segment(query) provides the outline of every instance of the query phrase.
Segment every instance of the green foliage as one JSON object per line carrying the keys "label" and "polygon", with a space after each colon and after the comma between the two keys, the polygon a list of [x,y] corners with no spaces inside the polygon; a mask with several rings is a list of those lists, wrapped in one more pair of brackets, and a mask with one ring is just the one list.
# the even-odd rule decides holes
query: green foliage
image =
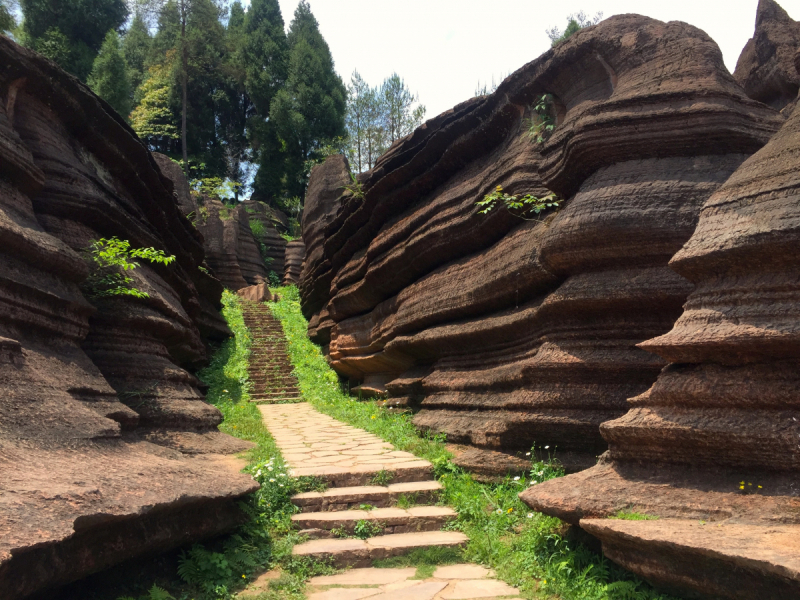
{"label": "green foliage", "polygon": [[83,285],[91,297],[104,297],[126,295],[147,299],[150,295],[132,286],[134,280],[124,274],[139,267],[140,263],[133,259],[143,259],[152,263],[168,265],[175,261],[175,256],[167,256],[163,251],[152,248],[144,248],[134,249],[130,247],[130,242],[113,237],[108,239],[104,238],[92,241],[90,245],[85,252],[91,268],[91,273]]}
{"label": "green foliage", "polygon": [[533,141],[540,144],[547,140],[555,129],[554,105],[552,96],[549,94],[543,94],[537,98],[532,107],[533,114],[530,120],[527,135]]}
{"label": "green foliage", "polygon": [[383,524],[378,522],[367,520],[358,520],[355,525],[353,535],[355,538],[362,539],[366,539],[378,536],[383,534],[384,528]]}
{"label": "green foliage", "polygon": [[280,276],[273,270],[269,270],[267,276],[268,282],[270,287],[279,287],[282,283]]}
{"label": "green foliage", "polygon": [[127,118],[131,109],[131,85],[126,64],[120,46],[119,36],[114,30],[110,30],[107,35],[94,62],[91,73],[88,78],[88,85],[96,94],[108,102],[123,118]]}
{"label": "green foliage", "polygon": [[14,6],[11,0],[0,0],[0,32],[9,32],[15,29],[17,25],[12,11]]}
{"label": "green foliage", "polygon": [[146,64],[152,45],[152,39],[142,14],[137,11],[122,40],[122,53],[128,69],[128,76],[132,90],[136,90],[142,83],[148,73]]}
{"label": "green foliage", "polygon": [[346,89],[335,69],[329,47],[320,33],[317,21],[311,12],[308,2],[301,0],[297,7],[287,38],[289,52],[286,84],[275,94],[270,106],[269,119],[275,126],[275,131],[285,152],[285,187],[287,196],[304,196],[307,181],[306,161],[315,157],[326,143],[334,138],[344,136],[344,116],[346,105]]}
{"label": "green foliage", "polygon": [[363,184],[357,180],[356,176],[350,172],[351,184],[344,186],[344,189],[349,192],[355,198],[363,201],[365,197],[365,193],[363,189]]}
{"label": "green foliage", "polygon": [[130,115],[131,125],[134,130],[147,144],[153,150],[168,151],[171,141],[179,139],[178,127],[176,117],[170,106],[170,81],[172,66],[175,56],[175,51],[169,51],[166,56],[163,63],[149,67],[144,80],[137,91],[139,102]]}
{"label": "green foliage", "polygon": [[379,156],[383,154],[394,141],[410,133],[422,123],[426,110],[417,97],[410,92],[403,79],[396,72],[385,79],[380,87],[370,87],[356,70],[352,74],[350,84],[347,88],[348,97],[346,115],[347,143],[344,149],[352,168],[357,172],[362,172],[372,167]]}
{"label": "green foliage", "polygon": [[394,474],[390,471],[384,469],[380,469],[370,480],[369,485],[378,486],[386,486],[392,481]]}
{"label": "green foliage", "polygon": [[24,15],[23,30],[31,47],[59,64],[64,68],[85,81],[91,70],[93,62],[109,30],[118,30],[124,23],[128,15],[128,8],[125,0],[72,0],[68,3],[61,0],[20,0],[20,6]]}
{"label": "green foliage", "polygon": [[486,214],[495,208],[499,201],[510,211],[514,211],[515,216],[528,220],[538,220],[538,218],[533,218],[528,215],[538,215],[544,211],[551,208],[558,208],[562,201],[555,194],[551,193],[542,197],[538,197],[528,194],[522,196],[514,195],[510,195],[504,192],[502,186],[498,185],[492,193],[484,196],[483,200],[476,202],[476,205],[480,207],[479,214]]}
{"label": "green foliage", "polygon": [[626,520],[656,520],[660,517],[654,515],[650,515],[643,513],[627,511],[620,510],[616,514],[609,518],[615,519]]}
{"label": "green foliage", "polygon": [[263,238],[266,233],[266,229],[263,222],[259,219],[249,219],[249,225],[251,230],[253,234],[256,238]]}
{"label": "green foliage", "polygon": [[571,14],[567,17],[567,28],[562,32],[555,26],[545,31],[551,42],[553,48],[581,29],[596,24],[602,20],[603,12],[598,12],[590,19],[582,10],[577,13]]}

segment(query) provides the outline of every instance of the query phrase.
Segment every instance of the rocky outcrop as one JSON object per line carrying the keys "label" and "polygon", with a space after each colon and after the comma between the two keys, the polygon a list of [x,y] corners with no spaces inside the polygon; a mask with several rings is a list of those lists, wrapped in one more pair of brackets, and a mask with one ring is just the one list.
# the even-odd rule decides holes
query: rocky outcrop
{"label": "rocky outcrop", "polygon": [[[591,466],[606,447],[599,424],[625,414],[629,397],[644,393],[667,362],[636,345],[670,330],[692,285],[667,267],[669,259],[693,233],[702,204],[750,154],[761,148],[783,122],[779,114],[747,97],[725,69],[719,49],[707,35],[689,25],[624,14],[581,31],[510,76],[493,94],[466,102],[433,119],[393,146],[372,169],[342,193],[347,177],[340,159],[331,159],[312,173],[302,231],[308,251],[300,288],[312,338],[329,346],[329,362],[361,392],[389,394],[391,403],[419,407],[415,424],[447,435],[449,441],[491,451],[522,454],[534,445],[553,451],[572,471]],[[499,184],[507,193],[544,195],[551,191],[564,200],[559,211],[527,222],[502,209],[478,216],[475,204]],[[540,120],[530,107],[547,93],[555,129],[542,144],[530,140],[531,124]],[[482,461],[472,452],[463,454],[484,470],[497,454],[488,453]],[[514,460],[495,461],[501,470]]]}
{"label": "rocky outcrop", "polygon": [[786,109],[788,114],[794,106],[800,87],[800,76],[795,66],[796,56],[800,48],[800,23],[794,21],[775,0],[759,0],[754,35],[746,44],[738,60],[734,74],[734,78],[743,88],[749,97],[765,103],[778,110]]}
{"label": "rocky outcrop", "polygon": [[283,282],[285,286],[299,283],[305,256],[305,245],[302,240],[295,240],[287,243],[285,255],[285,270]]}
{"label": "rocky outcrop", "polygon": [[[797,390],[800,361],[800,173],[800,109],[795,112],[771,142],[744,163],[705,203],[693,235],[669,263],[672,269],[695,285],[679,318],[670,332],[638,345],[669,363],[649,390],[629,400],[630,410],[622,417],[600,426],[610,449],[601,464],[585,472],[536,486],[521,495],[532,507],[580,525],[602,540],[607,556],[656,583],[722,598],[787,598],[800,596],[800,419]],[[644,512],[664,519],[631,524],[602,519],[620,510]]]}
{"label": "rocky outcrop", "polygon": [[249,214],[244,205],[229,206],[214,198],[203,197],[199,203],[199,216],[196,222],[197,229],[202,233],[206,255],[206,261],[210,269],[225,287],[235,290],[262,282],[268,273],[258,245],[251,230]]}
{"label": "rocky outcrop", "polygon": [[[187,371],[207,360],[205,340],[226,335],[227,328],[212,308],[219,303],[220,285],[198,268],[203,260],[202,239],[181,214],[173,194],[173,186],[132,131],[110,107],[53,64],[0,36],[0,306],[0,585],[4,599],[13,600],[62,584],[143,553],[156,552],[228,530],[239,522],[238,498],[256,488],[252,479],[237,472],[239,466],[216,455],[190,456],[199,453],[240,450],[242,443],[215,430],[221,414],[203,401],[197,380]],[[131,273],[136,287],[149,297],[95,298],[87,286],[88,264],[84,252],[92,240],[114,236],[130,241],[132,247],[154,247],[176,257],[172,265],[143,265]]]}
{"label": "rocky outcrop", "polygon": [[[287,241],[280,235],[288,231],[289,222],[287,217],[280,211],[269,206],[263,202],[250,200],[241,202],[248,214],[248,218],[256,227],[250,226],[259,249],[267,271],[273,271],[279,279],[285,273],[285,257]],[[260,226],[254,224],[260,222]]]}
{"label": "rocky outcrop", "polygon": [[326,229],[336,216],[348,192],[346,186],[351,185],[349,165],[344,155],[334,155],[327,158],[324,163],[315,165],[312,169],[306,194],[301,225],[303,242],[307,248],[299,285],[303,313],[309,321],[308,331],[310,339],[326,347],[330,340],[330,329],[334,325],[326,310],[326,305],[330,298],[330,288],[333,272],[329,258],[326,254],[323,246],[326,238]]}

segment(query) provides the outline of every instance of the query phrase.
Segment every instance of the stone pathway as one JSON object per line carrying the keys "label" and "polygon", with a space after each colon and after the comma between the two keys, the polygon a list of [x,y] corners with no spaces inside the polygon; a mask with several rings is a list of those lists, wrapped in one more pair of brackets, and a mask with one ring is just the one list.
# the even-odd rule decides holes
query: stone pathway
{"label": "stone pathway", "polygon": [[272,314],[267,304],[243,300],[241,304],[245,323],[252,335],[249,377],[252,387],[250,398],[252,402],[263,403],[298,402],[301,398],[297,380],[292,372],[293,368],[288,357],[284,334],[281,324]]}
{"label": "stone pathway", "polygon": [[[417,568],[395,569],[371,568],[373,561],[401,555],[420,548],[463,546],[468,540],[462,532],[441,530],[445,525],[457,516],[451,508],[435,505],[442,486],[433,478],[433,465],[407,452],[399,451],[377,436],[324,415],[307,403],[273,403],[288,398],[271,392],[254,393],[265,423],[294,476],[314,476],[328,485],[327,491],[298,494],[291,499],[300,511],[292,517],[294,527],[310,539],[293,547],[293,554],[327,562],[337,567],[351,569],[339,575],[314,578],[309,582],[309,600],[347,600],[363,598],[378,600],[451,600],[519,598],[518,591],[495,579],[490,571],[476,565],[439,566],[430,578],[416,579]],[[253,336],[253,372],[259,373],[258,387],[269,391],[281,386],[287,388],[291,371],[280,323],[272,317],[267,306],[250,303],[245,309],[245,320]],[[270,373],[263,365],[277,365],[278,383],[274,385],[269,382]],[[372,536],[361,539],[352,536],[358,528]],[[292,390],[285,389],[280,393],[300,395],[295,382]],[[254,593],[256,585],[245,593]]]}

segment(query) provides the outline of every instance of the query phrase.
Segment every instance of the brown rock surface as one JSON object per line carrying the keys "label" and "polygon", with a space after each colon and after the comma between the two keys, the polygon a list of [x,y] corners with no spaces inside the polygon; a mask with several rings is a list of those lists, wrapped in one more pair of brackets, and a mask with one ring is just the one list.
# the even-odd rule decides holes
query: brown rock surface
{"label": "brown rock surface", "polygon": [[[800,477],[800,407],[796,396],[800,354],[800,253],[800,112],[796,109],[788,121],[764,148],[751,157],[705,202],[694,234],[670,262],[670,267],[695,285],[672,331],[638,345],[670,362],[649,390],[631,399],[629,413],[600,427],[610,449],[602,464],[585,472],[533,487],[521,495],[532,507],[582,525],[601,540],[612,558],[655,582],[723,598],[784,598],[800,596]],[[703,530],[686,521],[668,526],[584,523],[581,519],[603,517],[625,508],[658,516],[714,521],[716,527]]]}
{"label": "brown rock surface", "polygon": [[[241,520],[236,500],[256,486],[231,463],[207,456],[191,458],[181,452],[143,440],[150,434],[189,453],[213,449],[240,450],[241,443],[214,430],[219,411],[202,401],[195,379],[185,370],[206,360],[204,336],[223,336],[228,328],[208,308],[219,302],[219,288],[197,268],[204,258],[200,237],[180,213],[171,184],[127,125],[86,87],[50,63],[0,35],[0,261],[0,587],[4,600],[14,600],[73,580],[146,552],[156,552],[231,529]],[[89,270],[80,251],[93,239],[113,236],[129,240],[133,247],[157,247],[177,257],[169,267],[142,267],[133,272],[136,286],[150,294],[148,299],[86,300],[83,285]],[[136,397],[124,393],[146,383],[149,387]]]}
{"label": "brown rock surface", "polygon": [[247,212],[250,221],[256,220],[261,222],[264,230],[254,235],[266,265],[266,270],[275,272],[279,277],[283,276],[285,269],[284,265],[286,241],[281,235],[289,230],[289,221],[286,215],[262,202],[254,200],[241,202]]}
{"label": "brown rock surface", "polygon": [[[571,470],[591,466],[606,447],[598,425],[626,413],[626,398],[645,392],[667,362],[636,347],[637,343],[670,330],[692,285],[667,268],[668,260],[692,234],[702,204],[750,154],[759,149],[783,122],[779,114],[748,98],[726,71],[718,48],[706,34],[681,22],[664,23],[635,15],[622,15],[581,31],[510,76],[494,94],[468,101],[435,118],[392,146],[371,171],[359,176],[364,198],[339,190],[347,179],[340,158],[324,163],[334,176],[313,172],[309,188],[326,199],[325,210],[308,207],[303,230],[308,253],[300,289],[312,339],[329,346],[330,364],[362,389],[389,394],[398,405],[422,407],[414,419],[417,426],[447,433],[449,441],[506,453],[495,470],[506,470],[516,453],[548,445]],[[474,204],[499,184],[509,193],[542,195],[551,190],[566,200],[561,209],[540,221],[523,221],[500,209],[480,216]],[[544,93],[552,94],[557,128],[542,145],[527,137],[532,103]],[[486,455],[473,462],[490,471]]]}
{"label": "brown rock surface", "polygon": [[757,11],[754,36],[746,44],[737,62],[734,77],[750,97],[765,103],[778,110],[794,107],[800,86],[800,77],[795,67],[795,55],[800,49],[800,23],[794,21],[775,0],[759,0]]}
{"label": "brown rock surface", "polygon": [[302,240],[295,240],[287,243],[284,262],[285,270],[283,281],[284,285],[298,284],[299,283],[305,257],[305,245]]}

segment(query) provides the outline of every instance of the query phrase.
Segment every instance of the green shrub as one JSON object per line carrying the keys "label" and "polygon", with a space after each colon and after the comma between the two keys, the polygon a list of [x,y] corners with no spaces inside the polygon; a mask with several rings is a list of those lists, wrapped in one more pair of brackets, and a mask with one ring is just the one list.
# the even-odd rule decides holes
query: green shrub
{"label": "green shrub", "polygon": [[90,266],[90,274],[83,284],[84,289],[90,297],[104,297],[129,295],[138,298],[148,298],[149,294],[136,288],[132,285],[134,280],[125,274],[139,267],[140,263],[133,259],[143,259],[152,263],[168,265],[175,261],[175,256],[167,256],[163,251],[152,248],[131,248],[130,241],[112,237],[92,241],[84,251]]}

